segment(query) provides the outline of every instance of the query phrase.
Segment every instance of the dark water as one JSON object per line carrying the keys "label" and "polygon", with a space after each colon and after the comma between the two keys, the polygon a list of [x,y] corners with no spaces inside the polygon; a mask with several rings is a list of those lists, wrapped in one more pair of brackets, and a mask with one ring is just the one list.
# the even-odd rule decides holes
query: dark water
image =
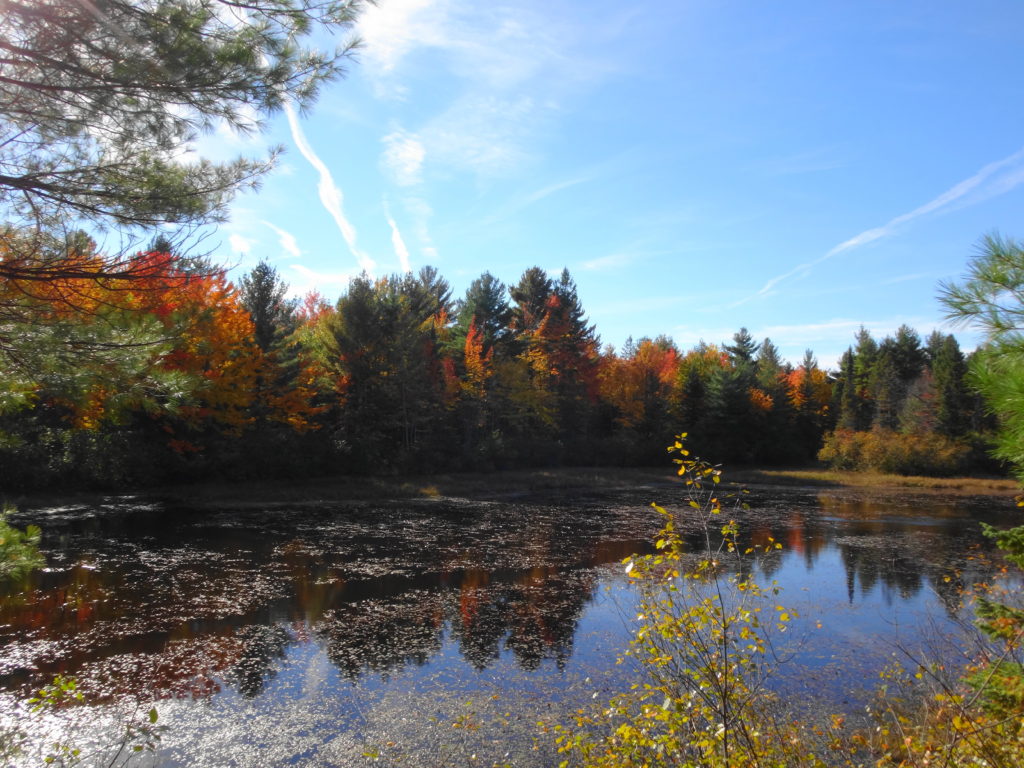
{"label": "dark water", "polygon": [[[648,502],[671,503],[674,491],[644,489],[529,501],[475,502],[453,499],[386,503],[265,506],[199,511],[122,498],[96,505],[23,511],[14,522],[42,526],[48,566],[0,599],[0,717],[35,743],[71,734],[87,752],[118,741],[120,724],[156,702],[164,732],[160,749],[141,763],[171,766],[346,765],[556,764],[557,759],[538,721],[555,722],[574,708],[628,686],[629,668],[613,664],[631,635],[634,597],[619,561],[646,548],[660,522]],[[801,614],[790,630],[793,671],[785,684],[794,696],[819,696],[835,709],[856,706],[878,670],[899,647],[956,655],[939,641],[965,617],[961,588],[990,575],[977,520],[1006,525],[1020,523],[1012,500],[772,488],[755,489],[741,523],[745,540],[760,544],[774,536],[786,549],[761,564],[758,577],[782,586],[781,601]],[[28,716],[23,701],[57,674],[75,676],[85,702]],[[25,764],[38,764],[39,743],[29,746]],[[686,534],[698,546],[701,534],[691,527]]]}

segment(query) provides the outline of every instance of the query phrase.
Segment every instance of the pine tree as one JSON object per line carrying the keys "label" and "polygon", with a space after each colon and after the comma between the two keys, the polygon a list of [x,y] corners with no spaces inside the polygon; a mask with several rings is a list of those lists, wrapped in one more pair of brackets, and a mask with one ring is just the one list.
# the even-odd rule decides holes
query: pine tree
{"label": "pine tree", "polygon": [[71,4],[55,0],[3,2],[4,32],[0,40],[4,71],[0,84],[0,205],[10,223],[46,230],[86,219],[94,228],[117,227],[197,226],[222,217],[234,191],[254,184],[274,161],[239,159],[227,164],[183,160],[180,151],[196,134],[212,130],[222,121],[246,133],[259,128],[259,119],[279,111],[289,100],[302,110],[312,105],[322,84],[340,74],[354,42],[328,54],[300,45],[318,28],[333,30],[350,28],[360,8],[359,2],[309,3],[292,0],[254,0],[241,4],[218,0],[99,0]]}

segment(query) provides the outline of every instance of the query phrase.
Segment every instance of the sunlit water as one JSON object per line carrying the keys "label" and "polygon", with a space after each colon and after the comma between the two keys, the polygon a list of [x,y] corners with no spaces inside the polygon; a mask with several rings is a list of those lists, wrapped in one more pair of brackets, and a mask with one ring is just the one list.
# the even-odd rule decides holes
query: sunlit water
{"label": "sunlit water", "polygon": [[[450,499],[378,503],[240,507],[197,511],[124,497],[96,505],[23,511],[14,522],[40,524],[49,567],[9,590],[0,605],[0,716],[26,738],[24,765],[38,764],[52,740],[68,739],[98,763],[108,764],[126,721],[139,720],[155,701],[163,731],[158,749],[134,763],[167,766],[351,765],[556,764],[551,736],[538,727],[629,686],[631,667],[614,663],[633,631],[635,597],[620,560],[645,548],[660,524],[648,502],[670,503],[677,490],[635,490],[529,501],[477,502]],[[896,654],[928,653],[956,663],[956,652],[942,643],[968,616],[960,589],[989,575],[978,520],[1008,525],[1019,522],[1011,500],[806,489],[754,489],[750,510],[740,516],[745,541],[781,540],[786,549],[761,564],[757,578],[781,586],[780,601],[800,613],[779,648],[793,657],[778,685],[794,700],[821,699],[836,710],[861,706],[880,668]],[[76,678],[85,702],[28,715],[24,701],[59,673]]]}

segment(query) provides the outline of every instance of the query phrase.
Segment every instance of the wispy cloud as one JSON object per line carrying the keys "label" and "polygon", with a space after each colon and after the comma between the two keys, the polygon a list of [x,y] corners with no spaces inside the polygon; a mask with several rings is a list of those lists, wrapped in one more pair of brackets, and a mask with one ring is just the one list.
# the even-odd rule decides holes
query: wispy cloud
{"label": "wispy cloud", "polygon": [[581,176],[554,183],[537,190],[525,198],[521,207],[525,207],[535,203],[560,191],[592,180],[592,176]]}
{"label": "wispy cloud", "polygon": [[301,257],[302,252],[298,245],[294,235],[280,228],[269,221],[263,220],[262,223],[274,231],[278,236],[280,245],[283,250],[295,258]]}
{"label": "wispy cloud", "polygon": [[329,273],[312,270],[304,265],[292,262],[289,266],[290,270],[298,275],[298,279],[290,279],[289,295],[293,297],[301,297],[314,290],[324,293],[327,286],[340,286],[342,290],[347,286],[354,275],[348,272],[341,272]]}
{"label": "wispy cloud", "polygon": [[837,369],[842,356],[846,349],[854,344],[856,335],[862,326],[877,340],[894,335],[901,325],[906,325],[917,330],[923,337],[942,325],[937,318],[922,316],[896,316],[879,319],[856,320],[841,318],[819,323],[769,325],[753,331],[755,338],[770,337],[780,348],[783,356],[796,365],[805,349],[812,348],[817,358],[819,366],[825,369]]}
{"label": "wispy cloud", "polygon": [[420,249],[427,263],[433,265],[437,264],[439,253],[432,240],[429,229],[429,223],[433,210],[427,201],[421,197],[415,196],[408,196],[403,199],[402,203],[407,213],[413,221],[413,234],[419,244]]}
{"label": "wispy cloud", "polygon": [[409,252],[400,232],[396,222],[391,213],[388,205],[385,203],[385,212],[387,220],[391,230],[391,239],[394,250],[398,258],[401,272],[406,273],[412,271],[410,260]]}
{"label": "wispy cloud", "polygon": [[448,36],[442,31],[447,22],[446,4],[437,0],[391,0],[385,3],[369,5],[361,15],[358,23],[359,33],[364,45],[362,56],[371,66],[366,69],[378,73],[378,77],[390,75],[410,51],[420,46],[443,45]]}
{"label": "wispy cloud", "polygon": [[356,230],[344,214],[342,192],[336,184],[330,171],[326,165],[313,150],[301,128],[296,114],[291,105],[286,103],[285,110],[293,139],[300,152],[319,174],[318,192],[322,204],[335,221],[351,253],[356,257],[361,269],[372,274],[376,266],[374,260],[358,246]]}
{"label": "wispy cloud", "polygon": [[543,113],[547,111],[533,97],[521,94],[507,94],[484,92],[469,92],[460,97],[443,112],[428,122],[419,133],[438,165],[472,173],[486,177],[502,177],[521,170],[529,165],[531,158],[528,139],[543,121]]}
{"label": "wispy cloud", "polygon": [[772,294],[778,285],[792,277],[809,273],[813,267],[840,254],[853,250],[891,235],[902,226],[925,215],[946,213],[962,205],[973,204],[1011,190],[1024,182],[1024,148],[1009,156],[986,165],[970,177],[958,183],[942,194],[914,210],[895,217],[883,225],[866,230],[835,246],[820,257],[800,265],[767,281],[757,293],[735,302],[734,307],[756,298]]}
{"label": "wispy cloud", "polygon": [[769,337],[776,341],[783,341],[790,346],[820,346],[840,344],[844,347],[853,344],[857,333],[862,326],[878,339],[894,334],[900,326],[905,324],[920,330],[932,326],[936,323],[932,317],[900,317],[871,320],[858,320],[839,318],[820,323],[788,324],[771,325],[760,328],[757,338]]}
{"label": "wispy cloud", "polygon": [[759,165],[764,172],[773,176],[784,176],[823,172],[843,167],[845,163],[836,156],[833,150],[817,148],[791,154],[766,158]]}
{"label": "wispy cloud", "polygon": [[229,236],[229,244],[232,251],[234,252],[248,255],[256,241],[250,238],[245,237],[236,233]]}
{"label": "wispy cloud", "polygon": [[448,95],[435,115],[416,128],[415,137],[431,160],[440,167],[466,171],[485,177],[504,176],[524,170],[537,151],[533,142],[565,107],[566,102],[606,75],[610,39],[597,44],[592,34],[582,34],[575,19],[560,18],[558,9],[551,6],[528,7],[449,0],[390,0],[364,12],[358,28],[364,43],[362,55],[379,96],[403,99],[416,84],[416,78],[406,77],[428,52],[435,81],[445,82],[437,91]]}
{"label": "wispy cloud", "polygon": [[889,285],[929,278],[933,278],[933,275],[929,273],[915,273],[899,276],[897,276],[881,281],[881,285]]}
{"label": "wispy cloud", "polygon": [[400,186],[413,186],[421,182],[421,172],[426,153],[422,142],[414,135],[400,129],[390,133],[382,139],[385,149],[382,158],[383,165],[390,173],[395,182]]}
{"label": "wispy cloud", "polygon": [[637,254],[626,252],[616,252],[584,262],[582,266],[585,270],[594,271],[601,271],[613,269],[625,266],[631,263],[637,258]]}

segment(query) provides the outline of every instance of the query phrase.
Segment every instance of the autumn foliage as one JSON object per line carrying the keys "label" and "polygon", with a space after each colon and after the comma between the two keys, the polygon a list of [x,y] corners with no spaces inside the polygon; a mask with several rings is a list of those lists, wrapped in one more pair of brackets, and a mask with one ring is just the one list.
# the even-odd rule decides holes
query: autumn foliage
{"label": "autumn foliage", "polygon": [[[967,466],[957,436],[965,418],[950,411],[957,375],[955,342],[931,339],[937,362],[920,359],[909,329],[881,347],[890,358],[857,372],[854,362],[872,359],[870,343],[836,375],[823,371],[809,351],[798,367],[783,361],[771,340],[756,342],[744,328],[723,345],[701,343],[684,352],[667,336],[628,341],[621,350],[602,348],[567,270],[555,278],[535,266],[509,287],[486,272],[456,301],[446,280],[430,267],[414,274],[355,278],[334,304],[315,293],[293,300],[274,269],[263,263],[235,284],[221,271],[156,248],[120,261],[115,271],[84,237],[74,247],[7,258],[9,276],[0,281],[0,354],[6,360],[0,406],[0,444],[6,483],[24,485],[59,482],[116,485],[191,477],[551,466],[566,462],[630,466],[660,461],[658,445],[685,428],[695,449],[734,463],[803,463],[813,459],[831,429],[823,459],[859,467],[879,438],[860,436],[860,423],[890,430],[889,453],[904,443],[915,467],[928,458],[939,468]],[[901,435],[940,434],[951,446]]]}

